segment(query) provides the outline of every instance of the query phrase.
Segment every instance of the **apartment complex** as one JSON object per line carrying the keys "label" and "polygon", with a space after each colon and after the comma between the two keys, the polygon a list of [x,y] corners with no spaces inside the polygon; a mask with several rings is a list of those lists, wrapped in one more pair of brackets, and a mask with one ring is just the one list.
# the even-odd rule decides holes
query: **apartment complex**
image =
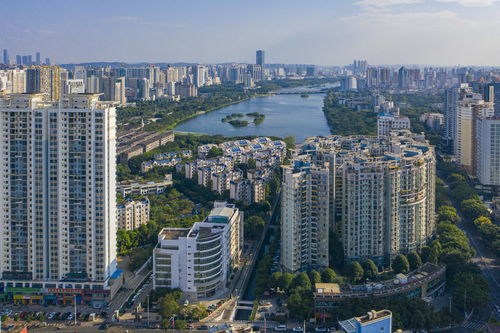
{"label": "apartment complex", "polygon": [[0,97],[0,157],[2,161],[0,179],[4,185],[0,191],[0,227],[2,231],[0,251],[0,287],[12,298],[28,296],[15,294],[19,288],[28,293],[31,301],[49,303],[64,302],[66,297],[78,296],[77,301],[103,302],[112,297],[117,285],[111,285],[116,269],[116,221],[115,108],[110,102],[99,102],[99,94],[78,94],[57,102],[46,102],[46,94],[15,94]]}
{"label": "apartment complex", "polygon": [[169,288],[179,288],[184,292],[184,296],[191,301],[195,301],[222,295],[226,290],[228,282],[233,271],[239,264],[239,260],[243,246],[243,215],[234,205],[223,202],[215,202],[214,207],[205,221],[196,223],[190,228],[165,228],[158,234],[158,243],[153,252],[153,259],[154,289]]}
{"label": "apartment complex", "polygon": [[[403,130],[392,132],[390,136],[381,138],[357,136],[347,137],[336,136],[308,138],[294,155],[291,166],[283,166],[282,201],[282,265],[289,271],[303,270],[315,266],[320,258],[328,264],[328,231],[333,230],[340,234],[346,260],[373,259],[378,266],[387,265],[397,254],[420,250],[435,233],[434,190],[435,160],[433,148],[422,136]],[[311,241],[302,235],[315,232],[319,234],[311,234]],[[295,264],[301,260],[301,265]]]}
{"label": "apartment complex", "polygon": [[128,199],[123,202],[117,206],[117,229],[133,230],[139,228],[142,224],[146,224],[150,218],[150,201],[146,198],[139,200],[134,200]]}

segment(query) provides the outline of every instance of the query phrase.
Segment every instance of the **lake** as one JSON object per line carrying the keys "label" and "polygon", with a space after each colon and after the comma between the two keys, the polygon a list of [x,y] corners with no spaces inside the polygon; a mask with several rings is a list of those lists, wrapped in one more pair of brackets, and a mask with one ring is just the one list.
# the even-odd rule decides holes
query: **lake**
{"label": "lake", "polygon": [[[312,94],[305,98],[301,97],[299,93],[292,95],[277,95],[255,98],[188,119],[177,126],[174,131],[214,134],[218,134],[226,136],[243,136],[247,135],[284,137],[293,135],[298,143],[310,136],[329,135],[330,131],[322,110],[324,94]],[[222,118],[233,113],[246,113],[258,112],[266,116],[265,120],[259,125],[254,125],[251,118],[240,118],[249,121],[249,126],[237,128],[228,123],[221,122]]]}

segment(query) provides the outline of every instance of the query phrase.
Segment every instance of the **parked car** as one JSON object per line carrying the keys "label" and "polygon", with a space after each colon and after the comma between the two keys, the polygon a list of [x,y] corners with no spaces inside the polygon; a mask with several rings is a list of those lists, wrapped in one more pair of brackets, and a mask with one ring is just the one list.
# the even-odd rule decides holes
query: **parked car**
{"label": "parked car", "polygon": [[293,332],[302,332],[304,331],[303,327],[297,326],[299,327],[294,327],[293,330]]}

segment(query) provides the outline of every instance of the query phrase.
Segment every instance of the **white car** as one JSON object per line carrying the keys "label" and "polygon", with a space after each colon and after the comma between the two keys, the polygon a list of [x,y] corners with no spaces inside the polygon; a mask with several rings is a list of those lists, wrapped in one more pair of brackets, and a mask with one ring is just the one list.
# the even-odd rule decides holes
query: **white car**
{"label": "white car", "polygon": [[300,327],[295,327],[292,329],[294,333],[295,332],[303,332],[303,327],[302,327],[298,326]]}
{"label": "white car", "polygon": [[322,327],[317,327],[316,329],[315,327],[315,332],[326,332],[327,330],[326,328]]}
{"label": "white car", "polygon": [[276,327],[273,329],[276,331],[286,331],[287,329],[286,325],[280,325]]}

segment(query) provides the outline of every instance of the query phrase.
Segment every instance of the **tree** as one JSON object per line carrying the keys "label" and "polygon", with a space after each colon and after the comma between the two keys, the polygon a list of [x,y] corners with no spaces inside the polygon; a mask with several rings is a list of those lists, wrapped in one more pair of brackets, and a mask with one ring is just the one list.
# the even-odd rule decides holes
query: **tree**
{"label": "tree", "polygon": [[470,220],[474,220],[479,217],[482,216],[489,216],[489,213],[487,209],[481,201],[473,199],[468,199],[470,200],[463,200],[460,205],[460,209],[461,209],[463,215]]}
{"label": "tree", "polygon": [[283,273],[279,280],[279,284],[278,285],[281,290],[288,291],[293,280],[293,275],[289,273]]}
{"label": "tree", "polygon": [[406,256],[402,254],[398,254],[395,258],[392,264],[392,268],[396,274],[401,273],[408,273],[410,269],[410,265],[408,260]]}
{"label": "tree", "polygon": [[178,302],[171,294],[166,294],[160,301],[160,303],[159,312],[163,319],[167,319],[167,320],[173,316],[179,314],[180,306]]}
{"label": "tree", "polygon": [[466,200],[473,199],[478,200],[478,196],[475,190],[465,183],[462,183],[458,185],[452,190],[452,195],[454,199],[460,202],[464,200]]}
{"label": "tree", "polygon": [[256,169],[256,162],[253,158],[249,158],[247,162],[248,168],[249,169]]}
{"label": "tree", "polygon": [[313,286],[317,283],[321,283],[322,281],[321,276],[319,272],[315,270],[312,270],[309,274],[310,282],[311,282]]}
{"label": "tree", "polygon": [[450,182],[450,186],[452,186],[454,184],[464,183],[466,181],[464,176],[461,175],[456,173],[452,173],[454,174],[450,174],[446,179],[449,184]]}
{"label": "tree", "polygon": [[327,268],[322,272],[321,277],[323,283],[333,283],[337,281],[337,276],[334,270],[330,268]]}
{"label": "tree", "polygon": [[421,259],[423,262],[427,262],[427,260],[430,254],[431,250],[432,249],[428,246],[423,246],[421,250],[421,256],[420,254]]}
{"label": "tree", "polygon": [[413,270],[417,269],[418,268],[423,264],[421,259],[418,253],[414,252],[410,252],[408,256],[408,260],[410,265],[410,269]]}
{"label": "tree", "polygon": [[305,272],[301,272],[294,277],[290,287],[291,290],[305,290],[309,291],[312,290],[312,286],[309,277]]}
{"label": "tree", "polygon": [[312,308],[313,310],[312,298],[308,295],[308,291],[302,290],[294,290],[287,300],[287,309],[289,310],[290,316],[297,319],[304,320],[310,317]]}
{"label": "tree", "polygon": [[253,239],[258,238],[262,232],[263,229],[265,225],[265,221],[260,217],[255,215],[250,217],[245,221],[244,226],[245,227],[244,234],[248,236],[249,238]]}
{"label": "tree", "polygon": [[[452,293],[453,297],[453,301],[465,311],[472,308],[480,308],[486,305],[489,300],[489,287],[487,283],[484,279],[481,274],[478,274],[466,272],[456,274],[452,282],[453,289]],[[463,308],[465,302],[465,310]]]}
{"label": "tree", "polygon": [[447,221],[451,222],[455,224],[459,222],[460,222],[460,218],[457,213],[455,208],[450,206],[441,206],[438,210],[438,217],[439,221]]}
{"label": "tree", "polygon": [[280,284],[280,280],[282,276],[282,273],[280,272],[273,272],[269,280],[268,285],[271,288],[278,288]]}
{"label": "tree", "polygon": [[363,277],[364,275],[364,271],[361,265],[358,261],[353,261],[348,265],[347,270],[347,274],[351,281],[356,282],[360,281]]}
{"label": "tree", "polygon": [[483,225],[488,225],[492,224],[491,219],[487,217],[483,216],[480,216],[474,220],[474,225],[477,227],[479,227]]}
{"label": "tree", "polygon": [[211,147],[207,154],[207,158],[212,158],[224,155],[222,149],[219,148],[215,146],[214,146],[212,147]]}
{"label": "tree", "polygon": [[376,277],[378,274],[378,269],[374,262],[370,259],[363,260],[362,267],[364,271],[364,278],[368,279],[372,279]]}

